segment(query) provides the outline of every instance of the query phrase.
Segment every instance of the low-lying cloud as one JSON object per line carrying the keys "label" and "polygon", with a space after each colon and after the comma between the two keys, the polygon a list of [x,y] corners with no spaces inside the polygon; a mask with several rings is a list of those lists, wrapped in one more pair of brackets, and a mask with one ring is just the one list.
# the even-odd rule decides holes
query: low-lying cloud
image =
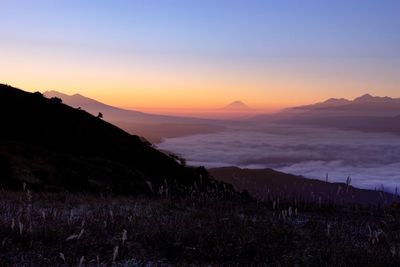
{"label": "low-lying cloud", "polygon": [[400,136],[383,133],[366,133],[351,131],[299,127],[277,126],[269,125],[262,128],[257,127],[242,129],[231,129],[223,132],[168,139],[159,145],[159,147],[185,157],[190,165],[202,165],[208,167],[235,166],[250,168],[273,168],[284,172],[296,174],[311,178],[325,180],[327,173],[329,181],[344,182],[349,175],[352,180],[352,184],[364,188],[377,188],[383,186],[388,189],[392,190],[400,184]]}

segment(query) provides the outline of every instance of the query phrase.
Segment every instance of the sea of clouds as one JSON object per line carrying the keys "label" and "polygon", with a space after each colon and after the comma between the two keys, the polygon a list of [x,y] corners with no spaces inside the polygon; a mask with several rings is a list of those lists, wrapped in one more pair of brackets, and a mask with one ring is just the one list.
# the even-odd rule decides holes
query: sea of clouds
{"label": "sea of clouds", "polygon": [[188,164],[209,167],[236,166],[246,168],[271,168],[285,172],[322,180],[326,180],[327,173],[329,181],[344,182],[349,175],[354,186],[371,189],[384,187],[384,189],[392,191],[398,186],[400,187],[400,136],[387,133],[366,133],[354,131],[275,125],[265,125],[267,126],[234,127],[222,132],[166,139],[163,143],[159,144],[159,148],[170,151],[186,158]]}

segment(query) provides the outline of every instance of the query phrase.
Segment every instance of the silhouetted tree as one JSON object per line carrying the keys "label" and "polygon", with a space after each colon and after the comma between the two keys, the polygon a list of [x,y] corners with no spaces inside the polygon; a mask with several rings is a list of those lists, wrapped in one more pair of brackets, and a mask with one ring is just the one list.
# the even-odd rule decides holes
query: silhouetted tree
{"label": "silhouetted tree", "polygon": [[97,118],[98,118],[102,119],[103,117],[103,115],[100,111],[97,116]]}
{"label": "silhouetted tree", "polygon": [[57,97],[53,97],[50,99],[52,103],[54,103],[58,104],[62,103],[62,99],[61,99]]}

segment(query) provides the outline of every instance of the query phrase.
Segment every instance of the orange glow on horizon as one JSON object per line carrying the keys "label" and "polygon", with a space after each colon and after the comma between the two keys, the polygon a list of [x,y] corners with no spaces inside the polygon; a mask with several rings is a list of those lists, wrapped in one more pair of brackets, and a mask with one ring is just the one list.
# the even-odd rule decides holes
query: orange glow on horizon
{"label": "orange glow on horizon", "polygon": [[200,60],[169,59],[161,58],[142,58],[138,56],[120,57],[106,54],[101,57],[95,53],[80,54],[68,53],[60,55],[55,51],[29,47],[15,47],[0,44],[4,54],[1,59],[8,64],[0,64],[1,82],[29,91],[41,91],[54,90],[71,95],[77,93],[110,105],[166,113],[193,113],[221,108],[235,100],[240,100],[255,109],[264,112],[273,112],[288,107],[319,102],[331,97],[346,98],[353,98],[365,93],[373,93],[378,90],[378,94],[396,97],[392,92],[399,92],[396,79],[396,71],[381,73],[371,81],[365,81],[372,69],[354,69],[350,63],[348,67],[337,70],[334,62],[324,68],[316,64],[302,62],[287,64],[283,62],[273,62],[269,65],[254,65],[250,63],[232,66],[226,62],[211,65]]}
{"label": "orange glow on horizon", "polygon": [[[276,88],[273,90],[264,90],[264,86],[252,86],[252,92],[247,93],[244,84],[241,89],[238,84],[219,88],[215,88],[209,85],[204,85],[201,89],[196,86],[188,87],[178,87],[172,88],[166,87],[154,87],[147,85],[124,84],[122,83],[116,86],[106,82],[99,84],[85,80],[81,82],[86,86],[79,87],[76,85],[80,82],[62,81],[46,81],[28,80],[9,79],[0,82],[6,83],[18,88],[32,92],[54,90],[70,95],[78,93],[85,96],[110,105],[127,109],[139,110],[146,112],[164,114],[197,114],[213,112],[236,100],[246,103],[249,107],[253,108],[255,113],[266,113],[275,112],[288,107],[310,104],[323,101],[331,97],[343,97],[351,99],[369,91],[361,91],[350,96],[336,94],[331,96],[314,93],[320,85],[315,84],[315,88],[295,88],[289,84],[274,84],[265,87]],[[289,91],[304,91],[301,95],[286,93]],[[252,93],[255,91],[259,93]]]}

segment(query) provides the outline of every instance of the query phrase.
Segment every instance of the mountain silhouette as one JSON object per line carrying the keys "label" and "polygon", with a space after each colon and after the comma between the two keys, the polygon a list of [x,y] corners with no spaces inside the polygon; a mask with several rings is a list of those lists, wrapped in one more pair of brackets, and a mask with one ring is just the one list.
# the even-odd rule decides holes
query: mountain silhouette
{"label": "mountain silhouette", "polygon": [[378,102],[383,103],[395,102],[398,103],[400,102],[400,99],[385,97],[373,96],[369,94],[365,94],[361,96],[354,99],[353,102],[364,103]]}
{"label": "mountain silhouette", "polygon": [[252,109],[244,103],[241,101],[234,101],[232,102],[226,106],[222,108],[225,111],[251,111]]}
{"label": "mountain silhouette", "polygon": [[329,107],[342,106],[351,103],[351,101],[343,98],[331,98],[327,100],[326,101],[314,104],[301,106],[295,107],[291,109],[306,110],[307,110],[323,108]]}
{"label": "mountain silhouette", "polygon": [[361,95],[363,96],[358,97],[353,100],[355,102],[369,102],[374,100],[376,98],[374,97],[367,93],[368,94]]}
{"label": "mountain silhouette", "polygon": [[266,122],[293,124],[335,128],[349,130],[356,130],[368,132],[388,132],[400,134],[400,99],[396,98],[373,96],[369,94],[365,94],[352,100],[342,99],[329,99],[323,102],[314,104],[295,107],[284,110],[275,114],[268,114],[256,116],[250,119],[259,123]]}
{"label": "mountain silhouette", "polygon": [[128,133],[109,123],[82,110],[76,109],[63,104],[61,99],[56,97],[50,99],[43,97],[41,93],[30,93],[5,85],[0,85],[0,124],[2,129],[0,133],[0,183],[2,187],[14,189],[21,189],[23,183],[36,190],[91,192],[108,192],[122,194],[156,194],[160,192],[168,193],[172,195],[214,192],[233,193],[232,187],[212,179],[204,168],[186,167],[178,157],[160,152],[139,137]]}
{"label": "mountain silhouette", "polygon": [[216,120],[186,117],[170,116],[146,113],[134,110],[124,109],[108,105],[93,99],[84,96],[80,94],[69,95],[52,90],[54,91],[47,91],[42,94],[48,98],[56,97],[62,99],[63,103],[75,108],[79,108],[84,110],[95,116],[101,111],[105,120],[121,128],[130,133],[142,136],[152,142],[156,143],[161,142],[164,138],[177,137],[194,134],[215,132],[223,129],[220,122]]}
{"label": "mountain silhouette", "polygon": [[327,101],[310,105],[295,107],[292,109],[315,111],[323,112],[324,111],[335,111],[346,112],[350,115],[354,115],[355,113],[359,115],[393,115],[400,115],[400,98],[382,97],[377,96],[373,96],[369,94],[365,94],[359,97],[358,97],[353,100],[341,99],[336,99],[332,98],[327,100]]}
{"label": "mountain silhouette", "polygon": [[[123,116],[131,116],[136,117],[135,120],[142,116],[148,116],[152,117],[166,119],[170,117],[166,116],[159,115],[161,116],[146,114],[139,111],[123,109],[111,106],[90,98],[84,96],[80,94],[69,95],[53,90],[50,91],[47,91],[43,93],[44,96],[50,98],[56,97],[62,99],[63,103],[71,106],[77,108],[81,108],[90,113],[94,115],[100,112],[104,113],[106,117],[110,117],[110,119],[118,119],[114,117],[117,116],[120,118]],[[120,115],[114,114],[120,112]]]}

